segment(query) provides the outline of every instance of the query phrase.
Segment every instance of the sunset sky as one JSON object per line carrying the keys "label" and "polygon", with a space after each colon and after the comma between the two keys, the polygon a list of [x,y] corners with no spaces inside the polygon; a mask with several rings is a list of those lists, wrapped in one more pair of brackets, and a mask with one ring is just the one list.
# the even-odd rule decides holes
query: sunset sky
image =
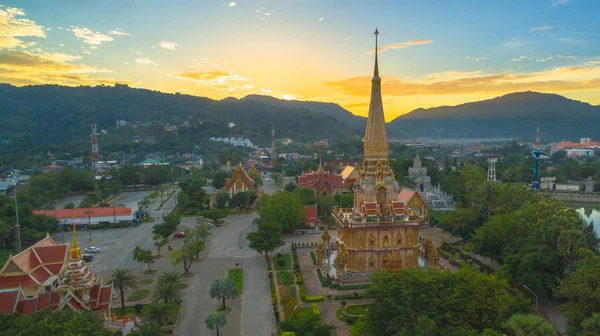
{"label": "sunset sky", "polygon": [[240,98],[249,94],[265,94],[280,98],[335,102],[360,115],[366,115],[373,67],[374,29],[379,29],[382,90],[387,121],[416,108],[456,104],[490,98],[510,92],[528,90],[559,93],[574,99],[600,105],[600,0],[513,0],[493,1],[471,0],[240,0],[235,2],[204,0],[0,0],[0,81],[16,85],[41,84],[88,85],[123,83],[164,92],[178,92],[220,99],[231,96]]}

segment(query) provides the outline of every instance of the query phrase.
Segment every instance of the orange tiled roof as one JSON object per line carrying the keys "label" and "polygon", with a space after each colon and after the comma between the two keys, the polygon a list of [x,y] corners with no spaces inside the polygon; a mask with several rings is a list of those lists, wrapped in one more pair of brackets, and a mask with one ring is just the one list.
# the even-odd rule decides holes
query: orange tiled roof
{"label": "orange tiled roof", "polygon": [[[58,219],[67,219],[88,217],[88,208],[77,208],[75,209],[68,209],[46,210],[34,210],[34,214],[45,215],[50,217],[54,217]],[[132,208],[122,208],[118,207],[114,208],[110,207],[97,207],[89,209],[92,210],[91,217],[107,217],[115,215],[118,216],[127,216],[132,214]]]}
{"label": "orange tiled roof", "polygon": [[408,188],[403,188],[400,192],[397,197],[397,200],[407,202],[414,196],[415,192],[414,190],[406,189]]}
{"label": "orange tiled roof", "polygon": [[255,183],[254,181],[248,174],[244,169],[241,163],[242,162],[240,162],[230,178],[225,182],[224,189],[226,190],[230,189],[231,186],[236,180],[241,179],[247,185],[249,189],[253,188]]}

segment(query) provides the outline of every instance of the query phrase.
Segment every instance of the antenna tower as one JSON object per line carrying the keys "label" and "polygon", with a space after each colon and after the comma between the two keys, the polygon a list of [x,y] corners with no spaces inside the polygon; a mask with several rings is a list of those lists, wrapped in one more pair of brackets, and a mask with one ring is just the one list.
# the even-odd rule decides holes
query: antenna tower
{"label": "antenna tower", "polygon": [[277,157],[276,154],[276,150],[275,133],[275,129],[274,124],[272,124],[271,137],[271,159],[273,166],[276,162]]}
{"label": "antenna tower", "polygon": [[538,120],[537,124],[535,140],[535,148],[540,148],[541,136],[540,126],[540,122]]}
{"label": "antenna tower", "polygon": [[97,134],[96,129],[97,131],[96,124],[92,122],[91,127],[91,145],[92,143],[91,161],[92,171],[95,171],[95,168],[96,164],[99,160],[98,143]]}

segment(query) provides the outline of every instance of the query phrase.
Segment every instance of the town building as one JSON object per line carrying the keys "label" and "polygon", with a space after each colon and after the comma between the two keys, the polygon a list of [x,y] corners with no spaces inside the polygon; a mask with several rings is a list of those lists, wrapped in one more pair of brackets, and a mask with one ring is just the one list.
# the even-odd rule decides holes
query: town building
{"label": "town building", "polygon": [[107,321],[111,318],[111,307],[112,285],[103,285],[100,277],[92,273],[83,259],[77,243],[76,229],[74,230],[73,245],[69,252],[68,244],[56,244],[49,235],[29,248],[14,256],[10,256],[8,260],[0,271],[0,312],[7,314],[18,313],[24,315],[30,315],[47,308],[53,311],[68,308],[80,313],[84,311],[92,311],[97,313]]}
{"label": "town building", "polygon": [[95,225],[101,223],[112,223],[124,221],[133,221],[133,208],[111,207],[95,207],[93,208],[56,209],[54,210],[34,210],[34,214],[43,215],[56,218],[60,221],[61,225],[68,226],[76,225],[79,226],[83,226],[88,224]]}
{"label": "town building", "polygon": [[230,178],[226,181],[223,190],[227,192],[232,196],[239,192],[245,192],[254,190],[254,186],[255,182],[248,174],[245,170],[240,162]]}
{"label": "town building", "polygon": [[336,224],[339,245],[337,251],[331,253],[329,259],[324,261],[324,270],[344,283],[355,283],[368,281],[375,270],[397,270],[419,266],[419,229],[425,225],[425,217],[412,211],[407,206],[405,202],[397,200],[397,196],[400,191],[388,158],[388,136],[384,116],[381,94],[381,79],[379,75],[376,40],[374,74],[372,80],[371,98],[364,140],[364,158],[354,188],[354,208],[335,208],[333,214]]}

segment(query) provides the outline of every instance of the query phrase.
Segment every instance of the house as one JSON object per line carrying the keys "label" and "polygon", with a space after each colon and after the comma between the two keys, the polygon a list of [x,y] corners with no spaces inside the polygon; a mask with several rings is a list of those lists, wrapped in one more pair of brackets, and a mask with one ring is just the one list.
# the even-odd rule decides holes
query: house
{"label": "house", "polygon": [[0,182],[0,195],[5,196],[11,191],[14,186],[12,183],[8,182]]}

